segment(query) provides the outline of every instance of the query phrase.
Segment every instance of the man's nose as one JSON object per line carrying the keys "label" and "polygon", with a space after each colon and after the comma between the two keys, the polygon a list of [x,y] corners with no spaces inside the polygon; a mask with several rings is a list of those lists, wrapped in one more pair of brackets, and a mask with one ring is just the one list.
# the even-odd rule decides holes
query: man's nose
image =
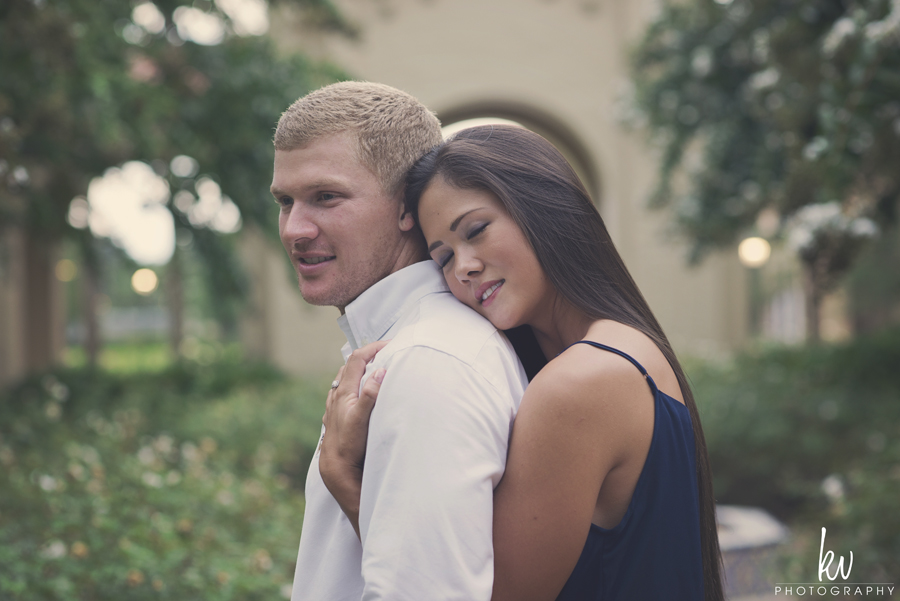
{"label": "man's nose", "polygon": [[308,208],[301,203],[295,202],[285,220],[282,232],[282,238],[285,244],[289,244],[304,239],[315,239],[319,233],[319,229]]}

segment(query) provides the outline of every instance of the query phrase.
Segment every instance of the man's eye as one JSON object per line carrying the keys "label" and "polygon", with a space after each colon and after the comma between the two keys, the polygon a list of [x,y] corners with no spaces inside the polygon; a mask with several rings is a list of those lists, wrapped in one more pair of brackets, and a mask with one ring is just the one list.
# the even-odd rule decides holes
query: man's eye
{"label": "man's eye", "polygon": [[320,193],[318,197],[319,201],[328,201],[333,200],[338,197],[337,196],[336,194],[330,193]]}
{"label": "man's eye", "polygon": [[276,203],[280,205],[283,208],[290,207],[293,203],[293,199],[290,197],[284,196],[282,197],[276,198]]}

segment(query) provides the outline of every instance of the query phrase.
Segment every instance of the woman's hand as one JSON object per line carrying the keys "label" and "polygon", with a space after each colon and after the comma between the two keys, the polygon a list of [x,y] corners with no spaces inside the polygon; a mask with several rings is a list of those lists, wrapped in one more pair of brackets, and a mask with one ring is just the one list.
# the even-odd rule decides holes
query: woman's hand
{"label": "woman's hand", "polygon": [[323,422],[325,429],[319,455],[319,470],[326,486],[349,519],[359,537],[358,515],[361,483],[370,415],[375,403],[386,369],[379,369],[369,377],[361,392],[360,385],[366,366],[389,341],[378,341],[358,349],[351,354],[345,365],[341,367],[328,394]]}

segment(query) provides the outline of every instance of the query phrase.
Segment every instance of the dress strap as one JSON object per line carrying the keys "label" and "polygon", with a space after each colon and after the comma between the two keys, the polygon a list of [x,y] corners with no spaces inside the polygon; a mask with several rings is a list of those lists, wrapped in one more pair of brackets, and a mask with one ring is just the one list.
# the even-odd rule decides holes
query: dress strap
{"label": "dress strap", "polygon": [[588,340],[580,340],[567,347],[567,349],[579,343],[587,344],[596,348],[617,354],[630,362],[638,369],[649,383],[654,396],[658,393],[658,389],[653,379],[642,365],[635,359],[626,353],[617,349],[603,344]]}

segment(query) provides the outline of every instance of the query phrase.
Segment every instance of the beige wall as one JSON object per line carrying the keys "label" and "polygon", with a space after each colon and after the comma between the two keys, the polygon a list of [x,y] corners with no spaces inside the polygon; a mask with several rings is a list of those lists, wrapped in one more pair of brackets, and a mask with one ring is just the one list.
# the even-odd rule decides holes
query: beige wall
{"label": "beige wall", "polygon": [[307,375],[329,374],[336,371],[343,362],[340,350],[346,339],[337,325],[338,310],[332,307],[315,307],[304,302],[299,293],[297,281],[285,252],[277,243],[251,228],[246,228],[242,237],[239,251],[251,282],[251,303],[240,324],[241,337],[245,352],[249,357],[269,360],[288,373]]}
{"label": "beige wall", "polygon": [[[710,355],[740,347],[747,334],[746,276],[734,252],[712,257],[697,269],[685,266],[686,247],[673,238],[666,213],[648,211],[644,205],[656,178],[653,156],[637,136],[625,132],[615,118],[617,99],[628,84],[626,49],[638,39],[657,2],[649,0],[335,0],[344,15],[360,29],[358,40],[305,32],[300,21],[285,12],[273,19],[273,34],[287,50],[297,49],[332,60],[357,78],[386,83],[408,91],[432,108],[443,120],[484,115],[514,118],[546,134],[578,161],[584,162],[599,208],[624,259],[677,349],[682,352]],[[269,310],[284,311],[292,317],[280,319],[283,342],[269,342],[276,359],[284,352],[297,352],[296,335],[310,341],[314,331],[333,331],[318,323],[329,313],[305,308],[297,295],[273,294]],[[310,344],[317,355],[323,353],[323,343]],[[317,364],[310,356],[307,365]]]}

